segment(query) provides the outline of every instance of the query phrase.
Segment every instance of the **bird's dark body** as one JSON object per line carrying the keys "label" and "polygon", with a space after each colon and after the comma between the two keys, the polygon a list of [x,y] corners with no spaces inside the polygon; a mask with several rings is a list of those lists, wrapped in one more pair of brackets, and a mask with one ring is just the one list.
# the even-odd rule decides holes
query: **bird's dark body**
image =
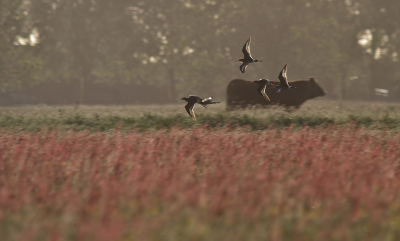
{"label": "bird's dark body", "polygon": [[[257,89],[260,86],[256,83],[250,83],[252,82],[241,79],[234,79],[227,85],[227,109],[232,110],[238,108],[245,108],[257,105],[263,106],[276,105],[281,105],[287,107],[293,107],[298,108],[306,101],[318,97],[326,95],[324,91],[313,77],[308,80],[301,80],[291,81],[288,83],[298,89],[288,89],[280,93],[277,93],[276,89],[267,87],[266,92],[271,101],[267,101],[263,96],[257,93]],[[278,82],[273,82],[274,85],[278,85]]]}

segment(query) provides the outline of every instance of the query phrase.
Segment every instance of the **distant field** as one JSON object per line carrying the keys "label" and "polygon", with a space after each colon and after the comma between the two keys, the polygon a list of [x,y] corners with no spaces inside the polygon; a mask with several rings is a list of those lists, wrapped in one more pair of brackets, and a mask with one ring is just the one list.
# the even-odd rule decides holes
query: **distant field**
{"label": "distant field", "polygon": [[173,105],[104,106],[37,106],[15,107],[0,107],[0,130],[18,130],[37,131],[43,128],[103,131],[118,128],[125,130],[138,129],[138,130],[170,128],[174,126],[179,126],[185,128],[205,124],[211,127],[229,126],[234,128],[247,126],[252,130],[264,130],[272,126],[277,127],[285,127],[293,125],[297,127],[307,126],[347,125],[347,124],[377,129],[397,129],[400,123],[400,104],[394,103],[370,102],[345,102],[341,103],[333,101],[316,100],[309,101],[298,110],[289,113],[282,108],[275,107],[266,109],[241,110],[230,112],[225,111],[225,104],[213,105],[206,109],[201,106],[196,106],[195,111],[198,121],[191,121],[184,108],[186,102],[180,101]]}
{"label": "distant field", "polygon": [[400,133],[332,126],[328,128],[305,128],[295,131],[291,128],[273,129],[257,132],[230,131],[226,129],[212,130],[205,128],[167,131],[163,130],[148,132],[69,132],[45,131],[37,133],[0,133],[0,226],[1,240],[94,240],[98,241],[123,240],[208,240],[228,241],[257,240],[325,240],[377,240],[381,241],[400,240],[400,169]]}

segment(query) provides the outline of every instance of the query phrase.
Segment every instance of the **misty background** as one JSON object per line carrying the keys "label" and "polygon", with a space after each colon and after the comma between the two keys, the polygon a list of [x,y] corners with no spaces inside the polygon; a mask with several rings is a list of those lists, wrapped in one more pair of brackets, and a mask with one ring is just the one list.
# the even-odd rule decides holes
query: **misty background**
{"label": "misty background", "polygon": [[[191,94],[202,96],[214,96],[215,100],[225,101],[226,87],[230,80],[237,78],[252,80],[263,78],[277,81],[277,76],[284,65],[288,64],[288,81],[315,77],[327,93],[325,98],[347,100],[373,100],[377,98],[374,91],[378,88],[390,90],[387,100],[396,101],[400,100],[400,1],[388,0],[233,0],[148,0],[144,1],[132,0],[0,0],[0,105],[36,103],[55,104],[70,104],[74,103],[93,104],[167,103],[177,98]],[[252,36],[251,49],[253,57],[264,61],[249,65],[245,74],[240,73],[238,59],[243,57],[241,50],[248,36]]]}

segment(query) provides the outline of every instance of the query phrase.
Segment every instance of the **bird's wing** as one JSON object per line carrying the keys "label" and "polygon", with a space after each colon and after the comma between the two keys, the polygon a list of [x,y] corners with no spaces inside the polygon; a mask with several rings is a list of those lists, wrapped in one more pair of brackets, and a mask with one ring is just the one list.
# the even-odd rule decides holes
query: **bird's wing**
{"label": "bird's wing", "polygon": [[249,37],[249,38],[244,45],[242,49],[243,55],[244,53],[244,59],[248,58],[252,58],[250,50],[251,37]]}
{"label": "bird's wing", "polygon": [[283,86],[288,86],[287,75],[287,63],[283,68],[279,74],[278,79],[279,77],[280,83],[280,85]]}
{"label": "bird's wing", "polygon": [[265,90],[266,92],[267,83],[261,91],[261,95],[262,93],[263,97],[269,101],[270,101],[270,99],[266,93]]}
{"label": "bird's wing", "polygon": [[240,67],[240,71],[243,73],[245,73],[245,71],[248,65],[248,63],[243,63]]}
{"label": "bird's wing", "polygon": [[195,103],[193,102],[188,102],[188,103],[185,107],[186,110],[193,120],[196,121],[196,117],[194,111],[193,111]]}

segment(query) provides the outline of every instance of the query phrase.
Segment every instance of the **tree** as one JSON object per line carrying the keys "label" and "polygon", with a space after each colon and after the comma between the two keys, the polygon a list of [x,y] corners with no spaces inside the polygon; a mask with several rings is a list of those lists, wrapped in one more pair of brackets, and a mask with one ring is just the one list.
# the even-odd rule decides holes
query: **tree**
{"label": "tree", "polygon": [[189,1],[175,0],[171,1],[153,0],[134,4],[131,6],[133,18],[137,27],[141,29],[143,41],[147,46],[137,52],[136,56],[141,59],[147,73],[151,73],[145,79],[155,79],[157,83],[165,86],[171,99],[175,99],[178,92],[208,94],[220,93],[226,86],[221,86],[231,74],[227,74],[230,62],[228,34],[232,31],[228,23],[229,16],[224,15],[236,7],[228,1]]}
{"label": "tree", "polygon": [[363,37],[364,43],[363,42],[365,56],[367,57],[367,64],[365,68],[366,71],[370,77],[370,81],[369,92],[372,94],[375,88],[388,88],[391,92],[400,90],[400,79],[398,76],[398,56],[400,48],[400,2],[398,1],[385,0],[379,1],[367,0],[369,1],[352,1],[352,5],[354,9],[359,16],[361,24],[359,31],[359,35]]}
{"label": "tree", "polygon": [[84,103],[85,95],[85,85],[91,81],[108,82],[123,81],[129,81],[132,74],[129,70],[130,66],[137,64],[131,53],[136,49],[141,47],[135,39],[137,33],[131,24],[131,18],[125,1],[119,1],[95,0],[91,1],[69,0],[38,0],[32,2],[31,13],[33,26],[38,29],[40,36],[39,43],[37,44],[38,52],[45,63],[45,71],[47,80],[56,79],[62,81],[72,81],[80,84],[80,94],[79,101]]}
{"label": "tree", "polygon": [[5,88],[19,88],[23,85],[32,83],[39,80],[40,78],[41,61],[32,54],[33,47],[31,46],[35,44],[33,31],[25,25],[27,17],[25,13],[26,7],[23,0],[5,0],[0,3],[0,83],[0,87]]}

